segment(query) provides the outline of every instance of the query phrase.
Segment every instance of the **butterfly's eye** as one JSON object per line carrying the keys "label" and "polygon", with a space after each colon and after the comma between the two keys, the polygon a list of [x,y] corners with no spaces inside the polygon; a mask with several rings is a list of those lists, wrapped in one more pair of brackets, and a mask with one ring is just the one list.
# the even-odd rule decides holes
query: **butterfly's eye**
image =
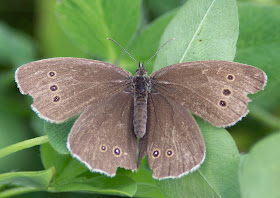
{"label": "butterfly's eye", "polygon": [[120,148],[116,146],[116,147],[113,148],[113,152],[114,156],[119,157],[120,157],[122,153]]}
{"label": "butterfly's eye", "polygon": [[58,90],[58,86],[56,85],[52,85],[51,87],[50,85],[50,90],[53,91],[57,91]]}
{"label": "butterfly's eye", "polygon": [[61,98],[59,97],[61,96],[56,96],[53,98],[53,102],[59,102]]}
{"label": "butterfly's eye", "polygon": [[56,73],[55,71],[50,71],[49,73],[48,71],[48,76],[52,78],[53,77],[57,74]]}
{"label": "butterfly's eye", "polygon": [[154,149],[152,153],[153,158],[158,158],[160,155],[160,150],[158,149]]}
{"label": "butterfly's eye", "polygon": [[221,107],[226,107],[227,105],[226,101],[225,100],[221,100],[220,99],[219,104]]}
{"label": "butterfly's eye", "polygon": [[229,89],[223,89],[222,94],[223,92],[223,95],[227,96],[231,95],[231,90]]}
{"label": "butterfly's eye", "polygon": [[166,157],[171,157],[175,154],[174,153],[173,149],[167,149],[165,155],[166,153]]}
{"label": "butterfly's eye", "polygon": [[229,81],[234,81],[235,77],[234,75],[230,74],[229,75],[228,73],[227,78]]}
{"label": "butterfly's eye", "polygon": [[106,152],[107,150],[107,146],[105,145],[101,145],[100,148],[101,153],[102,152]]}

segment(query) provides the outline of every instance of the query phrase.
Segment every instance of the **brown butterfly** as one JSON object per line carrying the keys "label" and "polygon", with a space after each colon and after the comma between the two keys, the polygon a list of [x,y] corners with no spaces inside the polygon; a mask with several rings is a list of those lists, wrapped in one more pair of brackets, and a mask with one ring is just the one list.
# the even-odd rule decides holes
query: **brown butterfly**
{"label": "brown butterfly", "polygon": [[[101,61],[77,58],[52,58],[28,63],[18,68],[15,75],[16,81],[22,94],[28,94],[35,98],[31,108],[42,118],[50,122],[61,123],[76,115],[82,113],[75,122],[68,137],[67,146],[73,156],[77,158],[87,166],[92,172],[100,172],[110,176],[114,176],[118,167],[122,167],[134,171],[138,168],[136,161],[140,162],[147,154],[150,167],[153,171],[153,177],[159,179],[180,177],[197,169],[205,159],[205,144],[199,127],[190,112],[194,113],[215,126],[222,127],[233,125],[248,113],[247,104],[251,101],[246,95],[263,90],[267,80],[266,74],[262,70],[248,65],[225,61],[200,61],[181,63],[168,66],[161,69],[148,76],[145,67],[140,63],[134,77],[129,72],[119,67]],[[139,145],[136,138],[140,138]]]}

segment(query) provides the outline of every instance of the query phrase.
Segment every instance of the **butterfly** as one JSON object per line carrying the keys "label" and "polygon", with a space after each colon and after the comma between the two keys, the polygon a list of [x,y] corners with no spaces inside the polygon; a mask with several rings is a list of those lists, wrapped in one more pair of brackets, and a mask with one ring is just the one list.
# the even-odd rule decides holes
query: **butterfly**
{"label": "butterfly", "polygon": [[72,127],[67,139],[67,146],[71,154],[86,165],[93,172],[98,172],[114,177],[119,166],[136,172],[143,158],[148,155],[149,166],[153,171],[153,177],[157,179],[177,178],[196,170],[203,162],[205,158],[205,145],[200,129],[191,112],[197,115],[213,125],[219,127],[224,127],[233,125],[248,113],[247,105],[251,100],[246,96],[264,89],[267,81],[266,74],[261,70],[252,66],[233,62],[212,60],[180,63],[165,67],[155,72],[149,76],[143,64],[139,64],[134,76],[129,72],[117,66],[102,61],[78,58],[51,58],[28,63],[18,68],[15,75],[15,79],[22,94],[30,94],[34,100],[32,108],[39,116],[45,120],[56,123],[61,123],[78,114],[81,114]]}

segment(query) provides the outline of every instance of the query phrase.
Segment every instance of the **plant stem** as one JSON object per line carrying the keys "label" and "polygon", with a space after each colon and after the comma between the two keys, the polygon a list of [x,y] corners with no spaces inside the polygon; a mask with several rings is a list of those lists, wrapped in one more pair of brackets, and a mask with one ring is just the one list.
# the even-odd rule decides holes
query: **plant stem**
{"label": "plant stem", "polygon": [[4,148],[0,149],[0,158],[1,158],[12,153],[28,148],[38,145],[44,144],[44,143],[48,142],[48,136],[44,135],[46,136],[37,137],[32,139],[27,140],[11,145]]}
{"label": "plant stem", "polygon": [[21,194],[28,193],[30,192],[41,191],[40,189],[32,187],[17,187],[19,188],[14,188],[10,189],[0,192],[0,197],[3,198],[10,197]]}

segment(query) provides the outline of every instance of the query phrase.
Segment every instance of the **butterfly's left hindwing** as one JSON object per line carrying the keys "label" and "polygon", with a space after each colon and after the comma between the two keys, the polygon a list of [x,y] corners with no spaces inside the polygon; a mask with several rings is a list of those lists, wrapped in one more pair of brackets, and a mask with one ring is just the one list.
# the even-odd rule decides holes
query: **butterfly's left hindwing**
{"label": "butterfly's left hindwing", "polygon": [[133,116],[133,98],[131,94],[126,92],[120,92],[104,102],[89,107],[81,115],[74,124],[68,137],[68,147],[72,155],[87,165],[90,170],[94,172],[100,172],[113,177],[116,173],[118,167],[122,167],[134,171],[137,169],[136,163],[137,145],[137,139],[133,132],[132,120]]}

